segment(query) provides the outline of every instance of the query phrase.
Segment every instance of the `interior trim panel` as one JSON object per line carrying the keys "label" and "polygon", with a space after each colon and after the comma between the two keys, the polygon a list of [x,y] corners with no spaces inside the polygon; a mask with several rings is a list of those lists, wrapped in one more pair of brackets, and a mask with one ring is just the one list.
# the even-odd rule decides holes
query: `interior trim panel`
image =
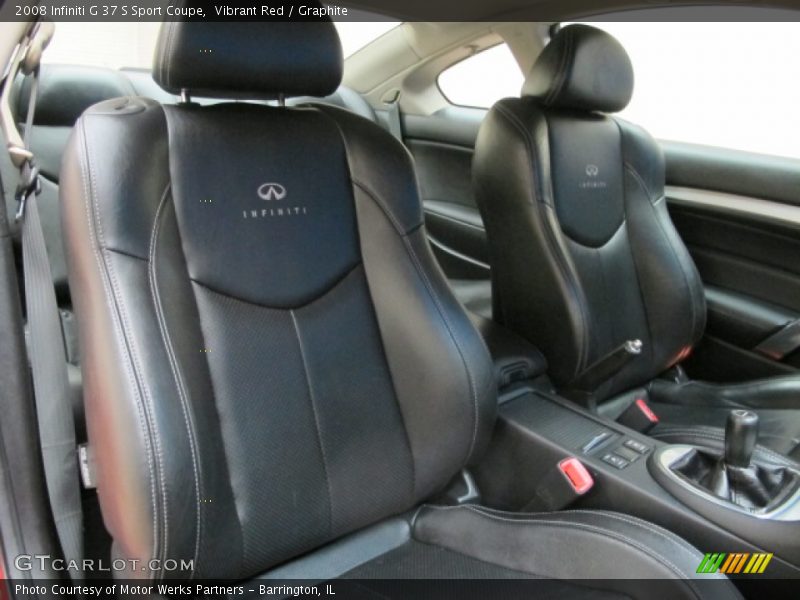
{"label": "interior trim panel", "polygon": [[732,214],[745,216],[750,219],[769,222],[780,225],[788,225],[800,228],[800,206],[784,204],[774,201],[748,197],[735,194],[677,186],[666,186],[666,195],[670,203],[680,206],[688,206]]}

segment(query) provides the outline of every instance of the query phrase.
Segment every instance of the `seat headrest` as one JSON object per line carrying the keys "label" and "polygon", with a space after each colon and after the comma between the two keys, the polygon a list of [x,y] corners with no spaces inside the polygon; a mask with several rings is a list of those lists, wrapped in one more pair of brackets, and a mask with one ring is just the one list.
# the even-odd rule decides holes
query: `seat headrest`
{"label": "seat headrest", "polygon": [[629,102],[633,91],[634,75],[630,59],[621,44],[613,37],[600,29],[576,23],[562,28],[544,49],[532,68],[523,86],[522,95],[536,98],[545,106],[549,107],[606,112],[621,111]]}
{"label": "seat headrest", "polygon": [[177,95],[184,89],[196,96],[227,98],[274,98],[280,96],[325,96],[334,92],[342,79],[343,61],[341,45],[334,24],[328,20],[309,22],[179,22],[165,22],[160,31],[154,60],[153,77],[164,90]]}

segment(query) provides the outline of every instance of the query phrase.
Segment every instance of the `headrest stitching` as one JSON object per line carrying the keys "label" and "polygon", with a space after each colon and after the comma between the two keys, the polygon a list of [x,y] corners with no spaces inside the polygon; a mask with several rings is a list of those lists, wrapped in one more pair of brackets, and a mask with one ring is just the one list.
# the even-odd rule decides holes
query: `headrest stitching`
{"label": "headrest stitching", "polygon": [[565,43],[566,49],[561,55],[557,72],[559,81],[557,85],[553,86],[543,102],[547,105],[550,105],[555,99],[561,91],[566,80],[566,66],[568,61],[570,41],[573,39],[572,31],[568,29],[565,32]]}

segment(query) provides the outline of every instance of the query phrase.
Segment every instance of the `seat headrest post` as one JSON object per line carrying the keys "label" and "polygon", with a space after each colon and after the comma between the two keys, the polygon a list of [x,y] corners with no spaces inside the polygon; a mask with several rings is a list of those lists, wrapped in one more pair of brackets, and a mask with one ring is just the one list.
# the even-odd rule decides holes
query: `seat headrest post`
{"label": "seat headrest post", "polygon": [[532,68],[523,86],[522,95],[536,99],[546,107],[610,113],[621,111],[627,105],[633,93],[634,75],[630,59],[622,46],[614,37],[599,29],[581,24],[574,24],[560,29],[544,49]]}

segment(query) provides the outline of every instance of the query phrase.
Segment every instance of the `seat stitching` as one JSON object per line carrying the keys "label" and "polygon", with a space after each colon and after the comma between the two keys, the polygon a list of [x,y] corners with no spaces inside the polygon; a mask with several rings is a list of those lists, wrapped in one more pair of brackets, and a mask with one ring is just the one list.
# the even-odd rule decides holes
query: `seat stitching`
{"label": "seat stitching", "polygon": [[574,44],[574,36],[572,30],[565,31],[565,47],[559,63],[559,67],[557,73],[557,83],[551,89],[544,101],[546,105],[550,106],[562,92],[567,80],[567,72],[569,68]]}
{"label": "seat stitching", "polygon": [[[184,422],[190,446],[195,492],[196,528],[194,554],[192,559],[199,562],[199,555],[202,535],[201,478],[199,472],[200,466],[199,455],[195,438],[194,428],[190,422],[188,396],[180,369],[174,351],[174,346],[167,326],[160,294],[156,269],[156,258],[162,211],[171,191],[171,184],[168,183],[164,191],[155,214],[151,235],[149,255],[149,275],[151,290],[151,295],[156,313],[159,328],[165,348],[176,388],[180,399]],[[193,568],[190,578],[197,572]]]}
{"label": "seat stitching", "polygon": [[[163,508],[163,553],[167,553],[169,540],[169,521],[166,485],[163,475],[164,471],[161,443],[158,429],[153,418],[155,411],[153,402],[146,385],[140,384],[147,407],[146,415],[150,423],[158,467],[158,480],[162,498]],[[129,356],[133,363],[134,371],[137,381],[142,370],[140,361],[136,352],[130,325],[125,311],[121,302],[116,302],[122,324],[124,339],[131,341],[127,344]],[[105,246],[104,233],[99,215],[100,211],[97,192],[96,175],[90,168],[91,159],[87,144],[87,168],[90,178],[90,190],[92,188],[98,237],[101,248]],[[119,284],[111,262],[103,260],[108,273],[115,299],[120,298]]]}
{"label": "seat stitching", "polygon": [[[651,532],[656,535],[680,545],[693,556],[697,551],[694,547],[685,540],[666,529],[655,526],[646,520],[612,511],[600,510],[593,510],[573,509],[557,511],[562,514],[569,514],[600,515],[625,522],[635,526],[639,526]],[[503,516],[506,512],[482,506],[469,506],[470,510],[483,514]],[[430,507],[438,509],[452,509],[465,508],[462,506],[450,506],[446,507]],[[539,512],[535,513],[527,513],[534,515],[550,515],[553,513],[547,512]],[[515,513],[521,515],[526,513]]]}
{"label": "seat stitching", "polygon": [[[579,351],[577,364],[572,375],[576,374],[586,365],[589,348],[589,333],[587,324],[589,320],[586,311],[585,300],[581,298],[580,287],[576,277],[569,268],[567,258],[561,253],[554,233],[549,226],[545,225],[544,229],[546,242],[556,260],[556,265],[571,289],[577,303],[581,316],[581,330],[582,346]],[[543,184],[534,158],[535,154],[531,135],[515,114],[501,104],[497,104],[496,107],[499,113],[521,134],[528,153],[528,159],[531,169],[529,174],[534,194],[533,206],[540,212],[540,216],[547,220],[546,212],[548,205],[543,201],[536,200],[538,186]],[[554,211],[554,207],[549,207]]]}
{"label": "seat stitching", "polygon": [[290,307],[276,306],[271,306],[241,298],[233,294],[219,290],[190,276],[189,278],[191,282],[215,294],[229,298],[233,300],[257,307],[273,310],[298,310],[310,305],[320,300],[329,294],[346,280],[363,264],[360,259],[351,267],[345,270],[342,275],[325,290],[315,297],[301,304]]}
{"label": "seat stitching", "polygon": [[[123,343],[124,354],[129,359],[124,363],[131,389],[135,391],[138,420],[144,438],[151,442],[150,424],[141,394],[142,394],[138,379],[132,368],[130,353],[124,332],[120,322],[120,308],[109,280],[108,265],[103,255],[103,244],[98,238],[96,206],[94,190],[87,180],[87,172],[90,168],[90,161],[85,121],[81,121],[80,134],[82,143],[80,147],[81,167],[80,171],[84,194],[84,204],[90,240],[90,245],[98,267],[102,284],[105,291],[106,301],[114,327]],[[153,512],[153,540],[152,555],[156,558],[159,554],[158,542],[160,533],[156,495],[156,472],[154,463],[152,443],[147,443],[146,454],[150,483],[151,504]]]}
{"label": "seat stitching", "polygon": [[[646,329],[648,337],[646,341],[646,345],[650,356],[651,365],[655,364],[656,354],[651,316],[651,309],[645,299],[645,292],[641,282],[639,262],[630,242],[630,231],[628,227],[628,196],[624,182],[625,163],[624,158],[626,154],[626,131],[618,119],[610,119],[616,126],[620,136],[620,146],[623,159],[623,166],[621,175],[623,179],[623,204],[625,208],[623,219],[629,242],[627,246],[634,268],[636,279],[638,295],[641,302],[645,318]],[[648,190],[642,181],[642,186],[645,187],[645,194],[649,203],[651,196]]]}
{"label": "seat stitching", "polygon": [[309,369],[303,342],[298,323],[293,309],[289,310],[293,324],[294,329],[298,342],[306,382],[308,389],[310,402],[314,419],[317,436],[317,441],[321,456],[323,469],[325,475],[326,485],[329,500],[328,505],[328,522],[329,532],[333,534],[333,498],[331,484],[328,469],[328,460],[324,444],[322,438],[322,431],[316,406],[314,390],[311,382]]}
{"label": "seat stitching", "polygon": [[[392,389],[394,393],[394,399],[403,427],[404,436],[407,444],[411,473],[410,497],[412,501],[416,498],[417,482],[417,467],[406,418],[400,402],[400,398],[394,378],[390,377]],[[357,184],[353,177],[350,150],[347,136],[344,132],[338,120],[327,110],[328,106],[317,105],[313,109],[331,121],[338,132],[345,152],[347,168],[351,185],[352,200],[355,208],[355,189]],[[402,236],[402,232],[398,222],[387,215],[386,207],[376,201],[376,204],[394,227],[398,234]],[[381,335],[381,345],[383,349],[383,358],[387,368],[392,371],[386,353],[385,343]],[[374,299],[366,273],[366,266],[364,272],[371,302]],[[413,229],[423,226],[424,221],[421,220]],[[361,231],[359,222],[357,229],[360,239]],[[376,323],[380,331],[380,322]],[[363,256],[361,256],[361,263],[363,266]]]}
{"label": "seat stitching", "polygon": [[[393,215],[385,206],[377,194],[372,191],[369,187],[355,178],[351,177],[352,182],[361,189],[368,197],[372,199],[393,223],[415,268],[427,291],[436,306],[437,311],[447,330],[450,338],[459,355],[467,375],[473,406],[473,426],[472,436],[466,456],[465,464],[471,456],[477,441],[478,423],[479,412],[477,394],[477,388],[473,374],[457,339],[441,302],[423,268],[416,252],[409,240],[409,234],[404,233]],[[413,231],[417,231],[419,227],[415,227]]]}
{"label": "seat stitching", "polygon": [[[695,586],[690,577],[667,557],[655,550],[623,534],[594,525],[548,519],[513,519],[494,514],[483,512],[472,506],[463,506],[468,510],[491,519],[508,524],[528,523],[533,524],[542,524],[557,527],[571,528],[593,532],[599,535],[622,541],[646,554],[667,566],[675,573],[683,579],[692,590],[697,598],[701,598],[699,591]],[[450,507],[454,509],[463,507]]]}
{"label": "seat stitching", "polygon": [[692,331],[690,331],[690,338],[693,338],[699,322],[699,312],[690,281],[690,277],[687,273],[683,263],[679,258],[673,245],[669,240],[669,237],[659,216],[655,211],[655,204],[665,196],[662,194],[653,201],[653,196],[641,175],[631,163],[625,161],[625,167],[633,176],[635,180],[642,188],[650,200],[648,204],[655,217],[655,220],[670,249],[672,255],[679,268],[688,293],[691,313]]}
{"label": "seat stitching", "polygon": [[576,239],[566,232],[562,230],[561,235],[574,244],[592,250],[601,250],[611,242],[620,232],[626,224],[624,218],[606,240],[604,240],[595,245]]}
{"label": "seat stitching", "polygon": [[371,198],[379,207],[389,219],[397,232],[402,237],[408,235],[409,232],[405,231],[396,216],[385,204],[382,198],[377,194],[373,193],[371,189],[364,183],[359,180],[355,176],[351,175],[351,181]]}
{"label": "seat stitching", "polygon": [[403,242],[414,263],[418,274],[423,280],[430,296],[431,296],[455,346],[463,364],[469,381],[470,392],[473,402],[473,425],[472,438],[467,453],[465,462],[468,462],[474,450],[477,440],[479,412],[477,393],[477,388],[474,376],[467,360],[461,348],[449,319],[440,299],[428,277],[414,248],[407,236],[402,236]]}
{"label": "seat stitching", "polygon": [[[693,588],[690,577],[666,557],[662,555],[657,551],[623,534],[599,526],[567,521],[561,521],[549,519],[515,519],[493,514],[485,513],[473,507],[467,506],[466,508],[478,514],[480,514],[492,519],[511,524],[516,523],[545,524],[558,527],[559,526],[570,527],[594,531],[602,535],[624,541],[630,545],[650,554],[651,556],[661,560],[679,575],[687,580]],[[695,594],[700,597],[699,593]]]}
{"label": "seat stitching", "polygon": [[[680,545],[683,549],[689,551],[693,558],[697,550],[685,540],[669,531],[662,528],[655,527],[650,523],[644,520],[611,511],[596,511],[596,514],[601,514],[607,517],[628,523],[635,526],[639,526],[648,530],[656,535]],[[565,512],[591,515],[594,511],[582,510],[563,511]]]}

